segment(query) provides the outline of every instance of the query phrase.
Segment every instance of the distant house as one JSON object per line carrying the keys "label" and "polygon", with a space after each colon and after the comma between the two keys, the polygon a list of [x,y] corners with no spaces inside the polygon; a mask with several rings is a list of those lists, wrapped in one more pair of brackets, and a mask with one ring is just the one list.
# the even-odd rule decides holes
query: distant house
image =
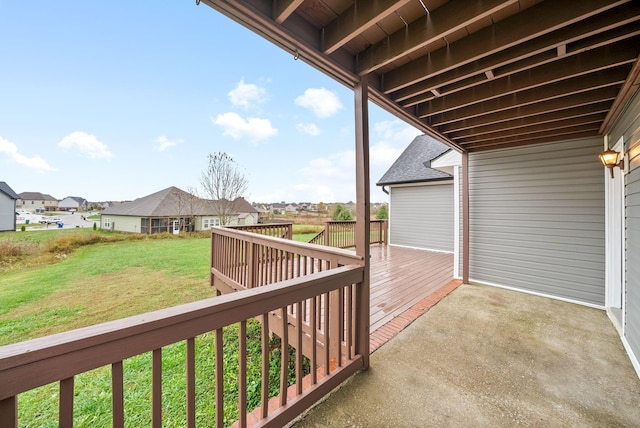
{"label": "distant house", "polygon": [[[220,201],[205,200],[175,187],[170,187],[153,194],[106,208],[101,212],[101,228],[120,231],[149,234],[166,232],[175,233],[182,231],[195,231],[206,230],[222,223],[216,205]],[[258,223],[259,214],[257,210],[243,198],[238,198],[232,202],[232,212],[229,225],[250,225]]]}
{"label": "distant house", "polygon": [[58,202],[58,209],[61,211],[87,211],[89,205],[86,199],[79,197],[69,196]]}
{"label": "distant house", "polygon": [[459,202],[458,169],[461,164],[461,156],[447,146],[425,135],[415,138],[377,183],[383,190],[388,191],[390,197],[389,212],[389,244],[394,245],[437,251],[454,253],[454,264],[458,267],[459,233]]}
{"label": "distant house", "polygon": [[14,192],[6,182],[0,182],[0,231],[16,231],[16,202],[19,198],[19,195]]}
{"label": "distant house", "polygon": [[39,192],[23,192],[19,194],[19,198],[16,204],[17,209],[38,213],[48,211],[56,211],[58,208],[58,200],[49,194],[43,194]]}

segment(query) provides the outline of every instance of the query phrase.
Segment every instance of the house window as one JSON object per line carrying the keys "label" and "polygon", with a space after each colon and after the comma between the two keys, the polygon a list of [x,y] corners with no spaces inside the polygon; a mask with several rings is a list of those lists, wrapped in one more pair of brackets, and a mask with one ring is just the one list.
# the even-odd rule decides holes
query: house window
{"label": "house window", "polygon": [[111,229],[111,220],[112,219],[104,217],[104,229]]}
{"label": "house window", "polygon": [[203,229],[207,229],[216,226],[220,226],[220,219],[218,218],[203,218]]}

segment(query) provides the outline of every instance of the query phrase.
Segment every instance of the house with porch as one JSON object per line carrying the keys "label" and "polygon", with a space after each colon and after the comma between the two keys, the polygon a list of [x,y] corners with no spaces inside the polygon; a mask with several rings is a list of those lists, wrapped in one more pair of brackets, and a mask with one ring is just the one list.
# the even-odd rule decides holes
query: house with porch
{"label": "house with porch", "polygon": [[[223,327],[238,323],[240,333],[238,405],[240,409],[238,426],[283,426],[370,363],[371,259],[369,213],[369,101],[374,103],[460,154],[460,276],[465,284],[483,284],[600,310],[612,320],[629,363],[640,374],[640,180],[640,3],[632,1],[584,0],[579,2],[473,1],[352,1],[197,0],[249,29],[354,91],[355,114],[356,200],[355,252],[261,237],[246,231],[213,227],[211,283],[221,290],[244,284],[246,289],[216,298],[58,336],[0,348],[0,426],[15,425],[19,393],[49,382],[60,382],[60,425],[73,419],[74,375],[103,366],[112,366],[114,426],[124,426],[122,360],[151,351],[154,359],[153,424],[162,424],[162,347],[181,341],[186,342],[186,426],[196,426],[194,336],[216,330],[216,346],[223,347]],[[255,317],[262,321],[265,349],[272,329],[282,338],[282,374],[277,404],[272,407],[264,387],[257,414],[247,417],[245,322]],[[288,344],[296,348],[294,384],[287,384]],[[224,425],[224,390],[216,388],[216,425]],[[314,370],[303,377],[302,354],[308,355]],[[423,266],[422,278],[438,267]]]}
{"label": "house with porch", "polygon": [[20,198],[17,202],[17,208],[35,213],[40,213],[50,211],[56,211],[58,208],[58,200],[54,197],[48,194],[44,194],[39,192],[23,192],[19,194]]}
{"label": "house with porch", "polygon": [[[101,213],[101,229],[148,234],[167,232],[174,233],[207,230],[214,226],[222,225],[220,202],[203,199],[175,187],[170,187],[132,201],[125,202],[105,208]],[[258,223],[259,212],[243,198],[238,198],[228,204],[226,215],[228,225],[252,225]]]}

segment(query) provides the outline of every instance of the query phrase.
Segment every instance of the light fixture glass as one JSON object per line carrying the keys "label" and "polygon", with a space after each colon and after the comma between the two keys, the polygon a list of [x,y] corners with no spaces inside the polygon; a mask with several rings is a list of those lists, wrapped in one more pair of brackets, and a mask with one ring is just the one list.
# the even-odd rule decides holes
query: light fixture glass
{"label": "light fixture glass", "polygon": [[606,151],[599,155],[600,160],[601,160],[604,166],[609,167],[617,166],[619,153],[615,151],[609,150]]}
{"label": "light fixture glass", "polygon": [[620,153],[611,150],[607,150],[598,156],[605,167],[609,168],[611,176],[611,178],[614,178],[614,167],[619,167],[622,171],[624,168],[624,160],[622,159],[618,161]]}

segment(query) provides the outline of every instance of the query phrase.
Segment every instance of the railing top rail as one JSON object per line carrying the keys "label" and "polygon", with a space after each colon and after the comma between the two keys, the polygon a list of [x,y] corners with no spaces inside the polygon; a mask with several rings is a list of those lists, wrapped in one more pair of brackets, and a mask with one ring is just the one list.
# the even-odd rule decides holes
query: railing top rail
{"label": "railing top rail", "polygon": [[246,241],[259,244],[286,251],[295,252],[299,254],[314,257],[321,257],[321,255],[329,255],[336,256],[346,262],[341,264],[362,263],[363,257],[356,254],[352,251],[331,247],[306,243],[279,238],[256,234],[239,230],[231,230],[227,228],[217,226],[212,228],[212,234],[216,234],[236,238],[241,237]]}
{"label": "railing top rail", "polygon": [[0,347],[0,401],[30,389],[63,379],[183,340],[236,323],[339,288],[349,284],[363,282],[364,270],[362,266],[350,265],[280,282],[267,287],[261,287],[177,306],[123,319]]}
{"label": "railing top rail", "polygon": [[295,223],[291,222],[281,222],[277,223],[261,223],[250,225],[227,225],[223,227],[234,229],[252,228],[271,227],[283,227],[288,225],[292,225]]}

